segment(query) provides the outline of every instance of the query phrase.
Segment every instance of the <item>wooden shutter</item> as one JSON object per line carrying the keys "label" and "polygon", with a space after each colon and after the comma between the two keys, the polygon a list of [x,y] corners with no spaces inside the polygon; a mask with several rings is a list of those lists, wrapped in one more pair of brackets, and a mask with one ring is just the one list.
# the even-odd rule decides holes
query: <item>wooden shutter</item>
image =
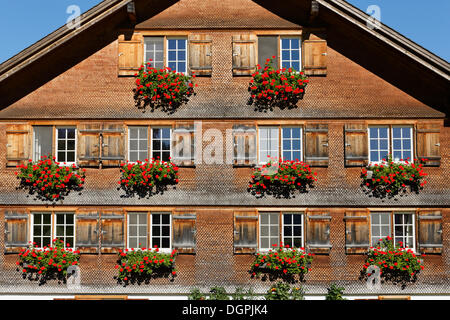
{"label": "wooden shutter", "polygon": [[234,253],[242,254],[255,253],[257,249],[258,237],[257,231],[258,229],[258,211],[234,211]]}
{"label": "wooden shutter", "polygon": [[98,209],[86,209],[78,210],[75,215],[76,223],[76,238],[75,243],[78,250],[83,253],[94,253],[98,252],[99,246],[99,214]]}
{"label": "wooden shutter", "polygon": [[421,253],[432,254],[441,254],[443,249],[442,234],[442,215],[441,211],[425,210],[419,212],[418,218],[419,224],[418,228],[419,238],[419,249]]}
{"label": "wooden shutter", "polygon": [[253,74],[256,70],[256,46],[257,36],[252,34],[242,34],[238,35],[233,35],[232,40],[232,50],[233,71],[233,75],[249,75]]}
{"label": "wooden shutter", "polygon": [[303,60],[304,58],[303,68],[306,75],[318,75],[323,76],[327,74],[327,42],[324,35],[318,35],[307,33],[304,34],[303,49]]}
{"label": "wooden shutter", "polygon": [[5,252],[12,253],[18,253],[22,249],[28,246],[29,237],[28,218],[29,216],[25,209],[13,209],[5,211]]}
{"label": "wooden shutter", "polygon": [[100,134],[102,125],[99,123],[83,123],[78,125],[78,164],[81,166],[99,166],[100,160]]}
{"label": "wooden shutter", "polygon": [[366,166],[368,163],[368,137],[367,126],[364,124],[355,124],[345,124],[344,128],[345,142],[345,165],[350,167],[353,166]]}
{"label": "wooden shutter", "polygon": [[125,217],[123,209],[106,209],[102,210],[101,219],[101,252],[104,253],[118,252],[120,249],[124,249],[125,245],[125,240],[124,225]]}
{"label": "wooden shutter", "polygon": [[172,217],[173,231],[173,248],[180,253],[195,253],[196,249],[196,213],[191,211],[185,211],[181,212],[174,212]]}
{"label": "wooden shutter", "polygon": [[328,212],[307,212],[307,247],[310,252],[318,254],[329,254],[331,249],[330,238],[330,225],[331,217]]}
{"label": "wooden shutter", "polygon": [[115,124],[105,123],[101,132],[102,141],[101,148],[101,160],[103,166],[117,166],[125,160],[125,130],[123,124]]}
{"label": "wooden shutter", "polygon": [[441,155],[440,154],[440,123],[418,123],[416,129],[416,143],[417,157],[420,159],[428,159],[424,162],[424,166],[440,166]]}
{"label": "wooden shutter", "polygon": [[6,127],[6,166],[17,166],[22,164],[26,164],[31,154],[30,149],[30,143],[29,139],[30,135],[30,126],[26,124],[8,124]]}
{"label": "wooden shutter", "polygon": [[256,164],[257,159],[256,148],[256,127],[253,125],[248,126],[244,125],[233,125],[233,165],[252,165]]}
{"label": "wooden shutter", "polygon": [[365,209],[360,211],[346,211],[344,219],[345,221],[345,225],[346,253],[351,254],[362,254],[366,253],[370,245],[370,237],[369,239],[370,230],[369,213]]}
{"label": "wooden shutter", "polygon": [[305,127],[305,162],[311,166],[317,166],[328,167],[328,124],[307,124]]}
{"label": "wooden shutter", "polygon": [[195,161],[195,147],[194,149],[195,142],[195,138],[194,133],[195,131],[193,122],[177,122],[173,131],[172,138],[172,160],[176,165],[183,166],[193,166]]}
{"label": "wooden shutter", "polygon": [[210,76],[212,73],[212,40],[210,35],[200,34],[189,35],[189,68],[191,72],[195,72],[196,75],[203,76]]}
{"label": "wooden shutter", "polygon": [[124,35],[120,35],[118,39],[118,76],[132,76],[137,73],[144,61],[144,39],[142,35],[138,33],[134,33],[131,39],[126,40]]}

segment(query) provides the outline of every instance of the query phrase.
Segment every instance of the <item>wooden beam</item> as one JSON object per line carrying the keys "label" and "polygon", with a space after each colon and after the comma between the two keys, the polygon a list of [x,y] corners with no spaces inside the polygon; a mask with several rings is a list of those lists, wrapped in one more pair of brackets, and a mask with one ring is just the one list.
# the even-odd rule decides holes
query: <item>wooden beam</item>
{"label": "wooden beam", "polygon": [[134,1],[132,1],[127,4],[127,13],[130,20],[134,25],[136,22],[136,10]]}

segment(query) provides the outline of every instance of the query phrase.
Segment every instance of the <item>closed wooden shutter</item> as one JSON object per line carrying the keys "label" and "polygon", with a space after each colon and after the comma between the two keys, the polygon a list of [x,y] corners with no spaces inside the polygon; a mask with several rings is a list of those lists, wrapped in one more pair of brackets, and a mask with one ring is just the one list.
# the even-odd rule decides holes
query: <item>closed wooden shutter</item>
{"label": "closed wooden shutter", "polygon": [[99,166],[100,160],[100,134],[102,126],[101,123],[83,123],[78,125],[78,164],[81,166]]}
{"label": "closed wooden shutter", "polygon": [[253,74],[256,70],[256,46],[257,36],[252,34],[241,34],[239,35],[233,35],[232,40],[232,47],[233,75],[249,75]]}
{"label": "closed wooden shutter", "polygon": [[416,129],[416,143],[417,157],[420,159],[428,159],[424,162],[424,166],[440,166],[441,155],[440,154],[440,124],[436,123],[418,123]]}
{"label": "closed wooden shutter", "polygon": [[193,166],[195,163],[195,138],[194,134],[195,130],[194,123],[192,122],[177,122],[173,131],[172,140],[172,160],[176,165],[183,166]]}
{"label": "closed wooden shutter", "polygon": [[25,248],[29,245],[28,241],[29,237],[28,218],[29,216],[25,209],[11,209],[5,211],[5,252],[12,253],[18,253],[21,249]]}
{"label": "closed wooden shutter", "polygon": [[195,253],[196,249],[196,213],[191,211],[185,211],[181,212],[174,212],[172,217],[173,229],[173,248],[180,253]]}
{"label": "closed wooden shutter", "polygon": [[75,238],[76,247],[80,252],[85,253],[94,253],[98,252],[99,248],[99,213],[98,209],[87,209],[78,210],[75,215],[76,221],[76,240]]}
{"label": "closed wooden shutter", "polygon": [[202,76],[210,76],[212,73],[212,40],[210,35],[200,34],[189,35],[189,70],[197,75]]}
{"label": "closed wooden shutter", "polygon": [[26,164],[31,154],[30,149],[30,143],[29,139],[30,135],[30,126],[26,124],[8,124],[6,127],[6,166],[15,166],[23,164]]}
{"label": "closed wooden shutter", "polygon": [[345,165],[349,167],[356,166],[364,166],[368,164],[368,137],[367,126],[364,124],[351,123],[349,124],[345,124],[344,128],[345,142]]}
{"label": "closed wooden shutter", "polygon": [[125,245],[125,234],[124,227],[125,217],[123,209],[108,209],[102,210],[101,219],[101,252],[104,253],[118,252],[120,249],[124,249]]}
{"label": "closed wooden shutter", "polygon": [[257,232],[258,228],[258,211],[234,211],[234,253],[241,254],[255,253],[257,250],[258,236]]}
{"label": "closed wooden shutter", "polygon": [[305,127],[305,157],[304,155],[305,162],[311,166],[315,166],[328,167],[328,124],[307,124]]}
{"label": "closed wooden shutter", "polygon": [[303,50],[303,60],[304,58],[303,68],[306,75],[314,75],[323,76],[327,74],[327,42],[323,34],[319,35],[304,33]]}
{"label": "closed wooden shutter", "polygon": [[125,160],[125,130],[123,124],[118,124],[104,123],[101,133],[102,140],[101,149],[101,160],[103,166],[117,166]]}
{"label": "closed wooden shutter", "polygon": [[443,249],[442,234],[442,215],[441,211],[428,210],[419,211],[418,219],[419,221],[418,231],[419,235],[419,249],[421,253],[432,254],[441,254]]}
{"label": "closed wooden shutter", "polygon": [[120,35],[118,39],[118,76],[131,76],[137,73],[144,61],[144,53],[143,55],[144,47],[144,39],[142,35],[138,33],[134,33],[131,39],[126,40],[124,35]]}
{"label": "closed wooden shutter", "polygon": [[359,211],[346,211],[344,219],[345,221],[345,233],[346,245],[345,249],[347,254],[362,254],[366,253],[370,245],[370,233],[369,214],[367,210],[363,210]]}
{"label": "closed wooden shutter", "polygon": [[330,243],[330,225],[331,217],[328,212],[307,212],[307,247],[310,252],[318,254],[329,254],[332,247]]}
{"label": "closed wooden shutter", "polygon": [[246,125],[233,125],[233,165],[252,165],[256,164],[257,159],[256,146],[256,127],[253,125],[248,126]]}

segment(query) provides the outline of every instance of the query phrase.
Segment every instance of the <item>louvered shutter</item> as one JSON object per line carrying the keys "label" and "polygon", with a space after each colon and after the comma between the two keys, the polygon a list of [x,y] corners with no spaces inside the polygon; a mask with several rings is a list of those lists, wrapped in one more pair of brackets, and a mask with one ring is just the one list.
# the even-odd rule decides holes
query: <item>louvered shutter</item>
{"label": "louvered shutter", "polygon": [[83,123],[78,125],[78,164],[81,166],[99,166],[100,160],[100,141],[101,123]]}
{"label": "louvered shutter", "polygon": [[419,239],[418,243],[420,252],[428,254],[441,254],[443,249],[442,224],[442,215],[441,211],[428,210],[419,211],[418,219],[419,223],[418,229],[419,233]]}
{"label": "louvered shutter", "polygon": [[192,74],[193,71],[196,75],[203,76],[210,76],[212,73],[212,40],[210,35],[199,34],[189,35],[189,69]]}
{"label": "louvered shutter", "polygon": [[304,155],[305,162],[311,166],[328,167],[328,124],[307,124],[305,127],[305,157]]}
{"label": "louvered shutter", "polygon": [[233,125],[233,165],[252,165],[256,164],[257,159],[256,146],[256,127],[253,125]]}
{"label": "louvered shutter", "polygon": [[76,237],[75,241],[76,247],[80,252],[85,253],[94,253],[98,252],[99,248],[99,214],[98,209],[87,209],[78,210],[75,215],[76,223]]}
{"label": "louvered shutter", "polygon": [[370,245],[369,230],[370,227],[369,223],[369,212],[362,210],[360,211],[346,211],[344,219],[345,221],[345,234],[346,244],[345,249],[347,254],[362,254],[366,253]]}
{"label": "louvered shutter", "polygon": [[436,123],[418,123],[416,129],[416,143],[417,157],[420,159],[428,159],[424,162],[424,166],[440,166],[441,155],[440,154],[440,124]]}
{"label": "louvered shutter", "polygon": [[29,139],[30,135],[30,126],[26,124],[8,124],[6,127],[6,166],[15,166],[23,164],[26,164],[31,154],[30,149],[30,143]]}
{"label": "louvered shutter", "polygon": [[103,166],[117,166],[125,160],[125,130],[123,124],[109,123],[105,123],[102,127],[101,135],[102,139],[101,148],[101,160]]}
{"label": "louvered shutter", "polygon": [[328,212],[307,212],[307,247],[310,252],[318,254],[329,254],[332,247],[330,243],[330,227],[331,217]]}
{"label": "louvered shutter", "polygon": [[124,35],[120,35],[118,39],[118,75],[123,76],[132,76],[137,73],[144,61],[144,39],[142,35],[138,33],[134,33],[131,38],[127,40]]}
{"label": "louvered shutter", "polygon": [[28,241],[29,237],[28,226],[29,216],[25,209],[12,209],[5,211],[5,252],[12,253],[18,253],[21,249],[25,248],[29,245]]}
{"label": "louvered shutter", "polygon": [[323,76],[327,74],[327,42],[324,34],[318,35],[306,33],[304,34],[303,49],[303,60],[304,58],[303,68],[306,75],[316,75]]}
{"label": "louvered shutter", "polygon": [[234,253],[242,254],[255,253],[257,250],[257,246],[258,240],[257,236],[258,216],[258,211],[234,211]]}
{"label": "louvered shutter", "polygon": [[256,35],[250,34],[242,34],[238,35],[234,35],[232,38],[232,47],[233,75],[249,75],[253,74],[256,70],[256,43],[257,39]]}
{"label": "louvered shutter", "polygon": [[173,248],[180,253],[195,253],[196,249],[196,213],[191,211],[185,211],[181,212],[174,212],[172,217],[173,231]]}
{"label": "louvered shutter", "polygon": [[175,126],[172,137],[172,162],[179,166],[193,166],[195,163],[195,138],[194,134],[195,130],[194,123],[192,122],[178,122]]}
{"label": "louvered shutter", "polygon": [[124,249],[125,245],[125,230],[124,232],[125,224],[125,217],[123,209],[103,209],[100,218],[101,222],[101,252],[104,253],[118,252],[120,249]]}
{"label": "louvered shutter", "polygon": [[349,167],[356,166],[364,166],[368,164],[368,137],[367,126],[364,124],[351,123],[349,124],[345,124],[344,128],[345,142],[345,165]]}

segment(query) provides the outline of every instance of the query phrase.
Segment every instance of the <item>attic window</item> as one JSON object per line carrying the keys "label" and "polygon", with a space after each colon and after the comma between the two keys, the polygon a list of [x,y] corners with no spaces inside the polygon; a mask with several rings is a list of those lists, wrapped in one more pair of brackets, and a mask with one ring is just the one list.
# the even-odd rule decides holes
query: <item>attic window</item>
{"label": "attic window", "polygon": [[145,37],[144,42],[145,62],[151,61],[154,68],[160,69],[164,67],[164,37]]}
{"label": "attic window", "polygon": [[167,38],[167,65],[171,70],[175,70],[176,72],[187,73],[187,38]]}

